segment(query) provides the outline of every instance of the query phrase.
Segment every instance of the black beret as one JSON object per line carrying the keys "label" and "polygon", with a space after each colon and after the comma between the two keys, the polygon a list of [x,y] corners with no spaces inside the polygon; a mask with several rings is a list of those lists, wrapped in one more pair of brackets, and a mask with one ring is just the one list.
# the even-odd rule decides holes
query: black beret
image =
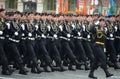
{"label": "black beret", "polygon": [[1,7],[0,12],[4,11],[6,10],[2,8]]}
{"label": "black beret", "polygon": [[104,21],[106,20],[102,18],[100,19],[98,20],[100,21]]}

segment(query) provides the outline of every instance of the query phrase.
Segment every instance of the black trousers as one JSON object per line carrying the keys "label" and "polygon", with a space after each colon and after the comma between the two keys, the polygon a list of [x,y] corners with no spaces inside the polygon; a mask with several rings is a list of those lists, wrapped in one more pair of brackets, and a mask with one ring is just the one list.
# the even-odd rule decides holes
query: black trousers
{"label": "black trousers", "polygon": [[[8,41],[8,45],[10,53],[9,51],[10,54],[11,52],[12,57],[14,60],[14,62],[18,64],[19,68],[23,68],[23,61],[20,55],[20,53],[18,49],[18,47],[19,43],[11,42],[13,41]],[[11,57],[10,56],[10,58],[11,58]]]}
{"label": "black trousers", "polygon": [[62,40],[61,45],[62,52],[65,56],[66,54],[69,59],[71,63],[75,63],[74,62],[76,59],[76,57],[71,48],[69,42],[70,44],[70,41]]}
{"label": "black trousers", "polygon": [[106,58],[106,56],[104,52],[104,46],[103,45],[99,45],[95,44],[94,47],[95,53],[95,57],[94,62],[91,68],[94,70],[98,68],[98,67],[100,63],[101,68],[106,69],[107,69]]}
{"label": "black trousers", "polygon": [[28,63],[31,61],[32,61],[32,67],[37,67],[38,63],[37,61],[37,57],[34,49],[35,43],[35,41],[33,40],[28,40],[27,38],[26,42],[26,46],[27,52],[25,56],[26,59]]}
{"label": "black trousers", "polygon": [[80,62],[81,59],[84,63],[85,62],[87,61],[87,57],[86,56],[85,51],[81,42],[81,40],[77,39],[74,40],[75,48],[75,54],[77,58]]}
{"label": "black trousers", "polygon": [[117,56],[119,54],[120,56],[120,39],[118,39],[116,38],[114,42],[114,46],[116,51]]}
{"label": "black trousers", "polygon": [[82,44],[84,48],[86,55],[90,60],[92,63],[94,60],[94,56],[93,51],[91,47],[90,42],[86,41],[82,41]]}
{"label": "black trousers", "polygon": [[110,55],[109,60],[113,62],[113,63],[117,61],[116,51],[114,45],[114,41],[112,40],[106,40],[106,42],[105,42],[107,54]]}
{"label": "black trousers", "polygon": [[61,60],[62,62],[61,58],[60,53],[58,49],[57,44],[58,41],[56,40],[52,41],[50,38],[48,42],[49,46],[50,55],[53,61],[54,59],[55,61],[57,66],[60,66],[61,64]]}
{"label": "black trousers", "polygon": [[4,40],[0,39],[0,58],[2,65],[2,69],[4,69],[2,70],[7,69],[8,65],[8,62],[5,51],[4,50]]}
{"label": "black trousers", "polygon": [[38,53],[42,55],[42,59],[44,60],[46,65],[50,65],[52,62],[52,60],[46,47],[46,42],[47,44],[46,39],[40,39],[39,41],[38,39],[38,44],[39,50],[40,52]]}
{"label": "black trousers", "polygon": [[27,55],[27,49],[26,44],[26,40],[21,40],[18,47],[19,49],[20,54],[22,57],[23,62],[24,64],[28,64],[27,60],[28,62]]}

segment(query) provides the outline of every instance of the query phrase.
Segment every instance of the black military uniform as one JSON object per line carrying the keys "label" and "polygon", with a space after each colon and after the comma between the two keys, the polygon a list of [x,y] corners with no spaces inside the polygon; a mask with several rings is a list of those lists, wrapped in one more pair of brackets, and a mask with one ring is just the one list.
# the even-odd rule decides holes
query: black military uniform
{"label": "black military uniform", "polygon": [[[80,22],[77,20],[71,24],[73,37],[74,41],[73,39],[75,46],[75,50],[74,48],[75,51],[74,52],[78,60],[81,61],[82,60],[83,61],[85,66],[85,70],[89,70],[89,68],[87,64],[87,59],[84,48],[83,49],[82,40],[82,32],[81,34],[82,30],[81,27],[81,22]],[[82,68],[78,66],[75,68],[80,69]],[[74,24],[73,25],[73,23],[74,23]]]}
{"label": "black military uniform", "polygon": [[60,28],[59,37],[61,40],[61,47],[63,55],[66,55],[67,59],[68,57],[70,61],[69,68],[70,70],[74,70],[76,69],[72,67],[74,66],[72,65],[81,66],[81,65],[78,61],[72,50],[70,46],[70,43],[71,39],[70,41],[71,35],[70,33],[71,29],[70,25],[67,21],[63,21],[66,22],[62,25],[60,25],[59,30]]}
{"label": "black military uniform", "polygon": [[48,36],[46,37],[50,40],[48,40],[49,48],[50,55],[52,59],[56,62],[56,66],[59,67],[59,71],[63,71],[67,70],[63,67],[61,58],[60,53],[58,49],[57,43],[58,41],[58,36],[59,38],[58,34],[59,30],[58,32],[58,27],[57,23],[56,23],[53,21],[51,21],[49,26],[49,23],[47,27],[48,28],[47,31]]}
{"label": "black military uniform", "polygon": [[25,57],[28,62],[27,62],[28,64],[31,60],[32,61],[31,66],[32,67],[31,70],[32,73],[38,73],[38,74],[42,72],[42,70],[38,64],[37,59],[37,58],[34,47],[35,47],[35,38],[36,34],[35,29],[35,24],[32,20],[32,24],[30,21],[26,23],[25,31],[26,30],[27,31],[25,35],[26,35],[27,39],[26,40],[26,49],[30,49],[28,50],[27,51],[27,52],[25,56]]}
{"label": "black military uniform", "polygon": [[47,42],[46,38],[47,34],[47,30],[46,25],[47,23],[42,20],[40,20],[38,24],[38,29],[36,29],[37,36],[38,50],[38,54],[41,55],[43,61],[41,62],[45,61],[45,65],[44,69],[47,73],[48,72],[54,71],[54,70],[51,57],[50,57],[47,47],[46,49]]}
{"label": "black military uniform", "polygon": [[110,23],[108,20],[107,22],[107,28],[106,26],[107,31],[106,36],[107,36],[105,44],[106,46],[106,50],[108,55],[110,55],[109,58],[109,59],[114,65],[115,70],[116,69],[120,69],[119,64],[118,66],[117,60],[116,51],[114,46],[115,34],[115,28],[114,30],[115,26],[116,28],[115,23]]}
{"label": "black military uniform", "polygon": [[82,22],[82,31],[83,37],[82,44],[84,48],[86,55],[88,58],[89,59],[90,59],[91,64],[94,60],[94,54],[92,53],[94,53],[92,49],[90,44],[91,42],[91,35],[89,31],[88,26],[89,25],[88,20],[87,22],[86,20]]}
{"label": "black military uniform", "polygon": [[9,39],[7,46],[9,50],[9,54],[10,52],[11,54],[14,59],[13,62],[14,60],[16,64],[17,63],[19,67],[20,70],[19,73],[22,74],[26,75],[27,73],[27,71],[24,67],[23,62],[21,58],[20,53],[18,49],[18,47],[21,37],[21,30],[19,24],[15,22],[17,21],[13,20],[11,21],[9,22],[11,23],[7,23],[7,32],[9,36],[9,37],[8,41]]}
{"label": "black military uniform", "polygon": [[[6,54],[4,50],[4,46],[5,40],[4,42],[5,38],[5,33],[6,29],[5,20],[6,19],[0,18],[0,59],[2,66],[2,74],[5,75],[11,75],[12,74],[12,70],[10,70],[7,58]],[[0,9],[0,13],[2,11],[4,11],[4,9]]]}
{"label": "black military uniform", "polygon": [[[120,22],[117,20],[116,20],[114,28],[115,30],[115,39],[114,44],[117,56],[118,55],[120,55]],[[116,18],[118,17],[120,16],[116,16]],[[117,59],[120,60],[120,58]]]}
{"label": "black military uniform", "polygon": [[[94,52],[95,56],[95,60],[94,63],[91,68],[91,70],[89,74],[89,77],[95,79],[96,79],[98,78],[94,76],[94,72],[96,68],[97,69],[98,68],[98,64],[101,63],[100,67],[101,65],[101,67],[104,71],[106,75],[106,77],[109,77],[113,75],[114,74],[110,74],[108,71],[106,61],[106,56],[104,52],[104,48],[105,34],[104,36],[105,32],[103,29],[105,27],[98,25],[93,27],[92,27],[90,31],[94,36],[95,37],[94,42],[95,43],[94,46],[95,54]],[[100,19],[100,22],[104,22],[105,20],[104,19]]]}

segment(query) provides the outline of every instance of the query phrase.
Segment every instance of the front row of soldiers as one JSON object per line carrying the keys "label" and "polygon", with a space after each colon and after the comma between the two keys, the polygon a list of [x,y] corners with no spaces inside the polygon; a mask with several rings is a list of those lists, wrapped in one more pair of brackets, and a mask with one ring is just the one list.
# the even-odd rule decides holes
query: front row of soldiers
{"label": "front row of soldiers", "polygon": [[[115,17],[111,15],[107,21],[104,16],[96,16],[88,15],[90,16],[72,15],[73,14],[65,15],[61,14],[57,15],[53,14],[49,14],[29,13],[11,12],[7,12],[6,13],[4,9],[1,9],[0,12],[0,57],[2,68],[2,74],[6,75],[10,75],[15,70],[9,66],[11,64],[15,66],[15,67],[19,69],[19,74],[23,74],[25,75],[29,72],[26,66],[31,68],[31,72],[34,73],[39,73],[43,72],[42,66],[44,69],[44,71],[48,72],[57,70],[61,71],[65,71],[67,70],[65,66],[63,65],[68,66],[68,69],[71,70],[82,69],[81,65],[84,65],[86,71],[90,69],[89,77],[92,78],[96,79],[98,78],[94,76],[94,70],[98,68],[99,64],[104,71],[105,71],[106,77],[110,77],[114,74],[109,73],[108,68],[107,70],[107,65],[112,66],[116,69],[120,69],[118,62],[120,58],[118,57],[120,53],[120,17],[119,15]],[[106,47],[106,51],[104,50]]]}

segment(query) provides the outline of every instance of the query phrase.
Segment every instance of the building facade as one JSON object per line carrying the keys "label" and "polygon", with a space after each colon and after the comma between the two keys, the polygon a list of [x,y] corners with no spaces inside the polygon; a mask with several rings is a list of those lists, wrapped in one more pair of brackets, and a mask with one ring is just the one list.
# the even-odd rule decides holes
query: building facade
{"label": "building facade", "polygon": [[[25,11],[30,12],[32,11],[33,12],[40,12],[40,13],[44,12],[48,12],[57,13],[58,11],[59,4],[59,0],[0,0],[0,8],[5,8],[7,10],[17,10],[21,12],[27,12]],[[106,15],[107,13],[108,8],[109,0],[98,0],[99,2],[95,7],[94,13]],[[70,13],[75,13],[75,5],[76,1],[75,3],[76,0],[68,0],[69,5],[68,3],[69,14]],[[119,3],[120,5],[120,0],[114,0],[115,2],[115,9],[114,14],[120,14],[120,7]],[[87,7],[86,5],[87,10],[87,14],[89,14],[90,0],[87,0]],[[83,7],[84,1],[84,0],[79,0],[80,2],[80,10],[81,12]],[[64,1],[66,0],[62,0]]]}

